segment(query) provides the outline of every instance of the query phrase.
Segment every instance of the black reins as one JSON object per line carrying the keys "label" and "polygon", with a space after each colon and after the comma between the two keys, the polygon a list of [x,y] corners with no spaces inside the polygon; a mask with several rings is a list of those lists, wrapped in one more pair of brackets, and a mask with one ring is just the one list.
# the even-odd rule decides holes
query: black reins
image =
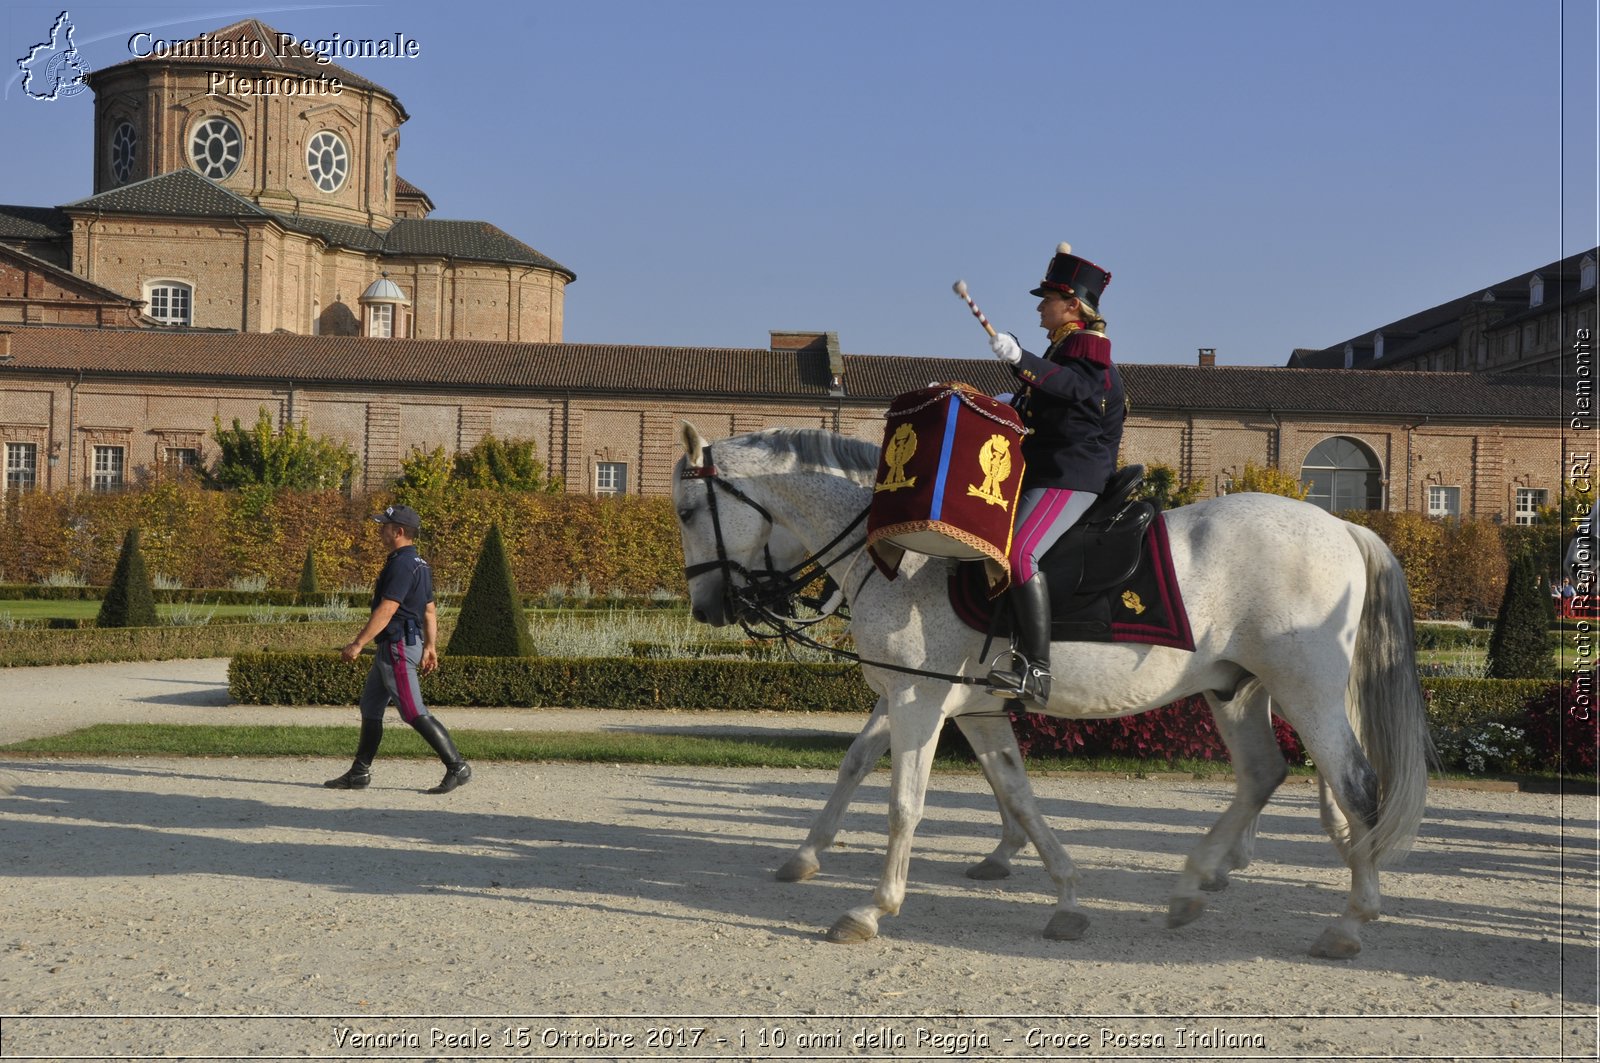
{"label": "black reins", "polygon": [[[984,679],[862,659],[858,654],[814,640],[804,629],[833,615],[839,615],[843,589],[825,590],[834,583],[827,574],[825,557],[865,522],[871,507],[866,507],[823,547],[786,570],[776,569],[769,542],[763,548],[767,568],[754,571],[729,557],[721,527],[717,487],[756,512],[771,526],[777,525],[769,510],[736,485],[722,476],[715,465],[709,444],[702,449],[700,466],[685,465],[681,479],[704,481],[717,555],[716,560],[684,566],[686,582],[713,570],[723,575],[723,601],[725,608],[750,638],[767,641],[782,640],[787,648],[791,642],[863,665],[965,685],[987,684]],[[824,594],[814,602],[800,596],[802,591],[820,578],[825,581]],[[802,620],[793,614],[796,601],[819,608],[819,616]],[[836,562],[865,545],[865,534],[848,543],[832,560]],[[857,589],[857,595],[877,568],[869,566]],[[733,573],[743,576],[743,586],[735,587]]]}

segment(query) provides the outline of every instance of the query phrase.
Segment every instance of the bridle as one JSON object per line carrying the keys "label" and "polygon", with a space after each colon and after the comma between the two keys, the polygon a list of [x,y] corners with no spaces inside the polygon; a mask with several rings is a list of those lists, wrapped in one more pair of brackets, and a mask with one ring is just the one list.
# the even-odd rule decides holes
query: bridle
{"label": "bridle", "polygon": [[[844,597],[827,574],[827,566],[860,549],[865,543],[864,533],[852,541],[846,541],[868,516],[866,507],[826,545],[785,570],[776,568],[769,541],[762,547],[766,567],[753,570],[728,556],[718,503],[719,489],[760,516],[771,528],[777,525],[769,510],[738,486],[720,474],[707,443],[702,449],[700,465],[685,465],[680,479],[704,482],[717,559],[683,567],[686,582],[712,571],[721,573],[723,580],[723,603],[728,614],[753,638],[793,638],[796,630],[838,614]],[[801,593],[819,579],[825,580],[824,592],[810,599]],[[804,620],[795,616],[796,603],[818,610],[818,615]],[[843,543],[845,547],[829,558],[829,554]],[[733,575],[741,576],[743,582],[736,586]],[[756,625],[763,625],[774,630],[760,631]]]}
{"label": "bridle", "polygon": [[[964,685],[983,685],[987,680],[883,662],[864,661],[858,654],[814,640],[803,630],[833,615],[848,616],[841,608],[845,596],[828,575],[826,557],[866,521],[871,506],[864,507],[829,543],[786,570],[776,569],[769,543],[763,547],[766,568],[755,571],[728,557],[718,506],[718,488],[760,515],[771,528],[777,525],[769,510],[719,473],[712,456],[710,443],[702,447],[700,466],[685,464],[680,479],[705,482],[717,559],[684,566],[686,583],[713,570],[723,575],[723,605],[750,638],[793,642],[862,664]],[[859,550],[867,543],[864,531],[832,557],[833,563]],[[821,577],[826,582],[823,594],[815,599],[804,597],[801,592]],[[815,617],[801,619],[794,614],[796,603],[818,610]],[[877,569],[868,564],[857,593]],[[732,575],[741,575],[744,583],[736,588]]]}

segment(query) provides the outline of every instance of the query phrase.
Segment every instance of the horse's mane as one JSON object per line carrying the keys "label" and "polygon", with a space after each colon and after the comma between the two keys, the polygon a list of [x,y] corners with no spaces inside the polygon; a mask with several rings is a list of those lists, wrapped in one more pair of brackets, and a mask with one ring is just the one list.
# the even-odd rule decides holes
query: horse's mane
{"label": "horse's mane", "polygon": [[792,457],[801,467],[842,472],[854,478],[876,475],[881,447],[872,443],[821,429],[777,428],[754,433],[744,438],[746,442],[761,447],[773,455]]}

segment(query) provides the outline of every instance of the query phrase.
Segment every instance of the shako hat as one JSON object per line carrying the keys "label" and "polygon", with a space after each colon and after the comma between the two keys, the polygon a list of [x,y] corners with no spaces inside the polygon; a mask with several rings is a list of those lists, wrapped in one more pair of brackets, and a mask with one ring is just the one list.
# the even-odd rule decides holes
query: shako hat
{"label": "shako hat", "polygon": [[421,520],[419,515],[413,508],[403,505],[393,505],[385,508],[381,513],[371,515],[371,520],[380,524],[394,524],[399,525],[407,529],[414,535],[420,531]]}
{"label": "shako hat", "polygon": [[1098,302],[1101,294],[1111,279],[1111,274],[1088,260],[1072,254],[1070,244],[1061,242],[1049,264],[1044,280],[1030,293],[1035,296],[1043,296],[1050,292],[1076,296],[1097,313],[1099,309]]}

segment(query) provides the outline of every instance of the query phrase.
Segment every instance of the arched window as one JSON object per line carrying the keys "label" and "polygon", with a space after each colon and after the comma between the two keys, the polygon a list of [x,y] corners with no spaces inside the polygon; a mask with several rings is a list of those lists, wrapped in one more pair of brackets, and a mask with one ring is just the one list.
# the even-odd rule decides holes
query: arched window
{"label": "arched window", "polygon": [[147,304],[144,315],[164,324],[187,326],[192,324],[192,306],[193,286],[183,281],[167,279],[147,281],[144,287]]}
{"label": "arched window", "polygon": [[1375,455],[1361,442],[1347,437],[1332,437],[1319,444],[1308,454],[1301,471],[1301,481],[1308,486],[1307,501],[1333,513],[1349,510],[1376,510],[1382,507],[1381,467]]}

